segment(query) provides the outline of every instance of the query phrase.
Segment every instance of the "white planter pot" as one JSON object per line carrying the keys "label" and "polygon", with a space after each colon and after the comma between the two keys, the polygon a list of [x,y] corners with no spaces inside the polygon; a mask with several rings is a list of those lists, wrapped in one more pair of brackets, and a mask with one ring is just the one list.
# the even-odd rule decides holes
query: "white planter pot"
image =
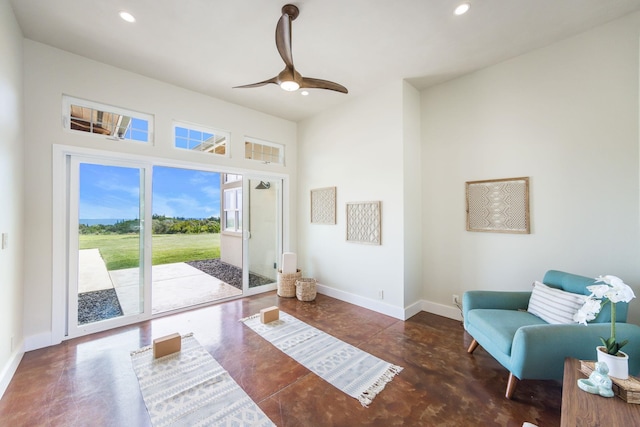
{"label": "white planter pot", "polygon": [[608,376],[620,379],[628,379],[628,360],[629,358],[627,354],[621,351],[618,353],[622,356],[611,355],[607,353],[605,348],[601,346],[595,348],[598,362],[605,362],[609,370]]}

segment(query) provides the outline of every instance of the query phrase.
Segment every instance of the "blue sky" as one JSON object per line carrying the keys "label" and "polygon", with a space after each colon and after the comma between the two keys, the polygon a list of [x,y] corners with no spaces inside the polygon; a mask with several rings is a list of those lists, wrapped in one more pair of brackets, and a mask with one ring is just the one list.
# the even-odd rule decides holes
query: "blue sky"
{"label": "blue sky", "polygon": [[[80,186],[79,219],[134,219],[139,217],[140,179],[141,170],[133,168],[110,166],[82,163],[80,167]],[[170,217],[201,218],[220,217],[220,179],[218,173],[155,166],[153,172],[153,213]]]}

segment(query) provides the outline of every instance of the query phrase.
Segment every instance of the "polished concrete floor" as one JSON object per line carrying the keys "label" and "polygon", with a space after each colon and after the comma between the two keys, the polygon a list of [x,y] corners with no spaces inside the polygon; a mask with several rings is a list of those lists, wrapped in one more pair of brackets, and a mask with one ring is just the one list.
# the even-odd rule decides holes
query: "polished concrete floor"
{"label": "polished concrete floor", "polygon": [[[521,426],[526,421],[545,427],[560,425],[561,384],[551,381],[521,381],[511,402],[503,397],[508,373],[481,348],[472,355],[465,353],[470,339],[459,322],[423,312],[404,322],[320,294],[313,303],[278,297],[274,292],[223,303],[67,341],[59,345],[26,353],[0,404],[0,426],[149,426],[150,422],[131,364],[129,352],[151,343],[152,339],[174,332],[191,332],[235,380],[278,426]],[[359,402],[334,388],[272,346],[237,320],[272,305],[278,305],[283,310],[310,324],[404,369],[366,409]]]}

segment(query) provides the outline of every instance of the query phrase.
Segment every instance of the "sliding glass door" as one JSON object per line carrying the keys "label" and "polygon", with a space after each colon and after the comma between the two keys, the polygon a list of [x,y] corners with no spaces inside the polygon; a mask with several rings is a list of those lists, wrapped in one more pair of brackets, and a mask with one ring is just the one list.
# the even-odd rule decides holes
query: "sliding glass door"
{"label": "sliding glass door", "polygon": [[67,330],[69,336],[76,336],[125,324],[149,314],[145,309],[149,291],[146,284],[150,254],[145,247],[147,215],[145,200],[148,184],[148,167],[117,162],[78,157],[71,157],[69,164],[69,209],[68,218],[69,240],[69,284]]}
{"label": "sliding glass door", "polygon": [[243,272],[245,293],[253,294],[275,289],[277,280],[277,271],[279,267],[282,250],[282,179],[251,177],[245,176],[244,184],[245,206],[243,214],[245,227],[243,235],[244,245],[244,267]]}
{"label": "sliding glass door", "polygon": [[153,221],[152,314],[164,313],[236,297],[242,295],[242,277],[240,268],[222,261],[221,257],[241,259],[241,249],[234,255],[234,247],[226,247],[222,252],[221,219],[221,178],[226,174],[198,169],[163,166],[153,166]]}
{"label": "sliding glass door", "polygon": [[54,316],[61,320],[55,324],[56,337],[71,338],[149,319],[158,315],[275,289],[283,243],[283,178],[220,172],[197,165],[175,167],[169,163],[143,158],[133,158],[65,149],[60,151],[61,165],[55,170],[56,188],[61,188],[54,204],[57,208],[54,220],[61,232],[54,232],[54,247],[62,249],[54,273],[56,283],[65,284],[55,289]]}

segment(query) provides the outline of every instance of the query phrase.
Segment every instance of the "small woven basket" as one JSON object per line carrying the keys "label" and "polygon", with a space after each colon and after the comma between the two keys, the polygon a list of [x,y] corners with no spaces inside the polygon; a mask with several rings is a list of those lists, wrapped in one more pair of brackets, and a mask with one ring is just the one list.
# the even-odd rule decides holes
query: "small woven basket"
{"label": "small woven basket", "polygon": [[312,278],[300,278],[295,283],[297,299],[301,301],[313,301],[316,297],[316,280]]}
{"label": "small woven basket", "polygon": [[291,298],[296,296],[296,287],[295,285],[297,280],[302,278],[302,274],[300,269],[297,269],[296,273],[283,274],[281,270],[278,270],[277,281],[277,295],[281,297],[287,297]]}

